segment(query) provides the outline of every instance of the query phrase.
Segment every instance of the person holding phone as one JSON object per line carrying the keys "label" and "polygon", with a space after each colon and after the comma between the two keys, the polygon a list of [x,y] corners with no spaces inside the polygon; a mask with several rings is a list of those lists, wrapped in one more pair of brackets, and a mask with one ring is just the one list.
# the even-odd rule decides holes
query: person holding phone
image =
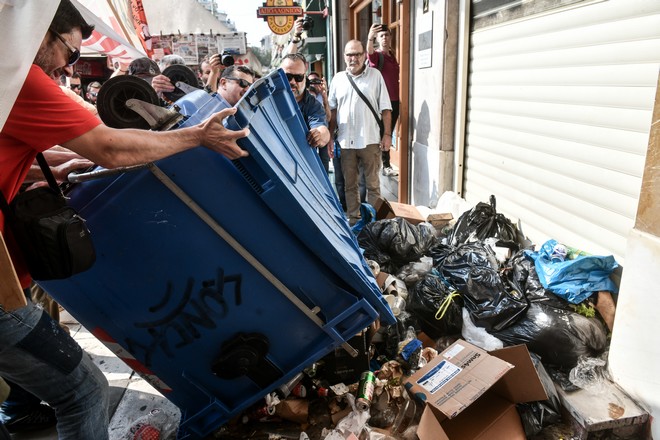
{"label": "person holding phone", "polygon": [[[388,25],[375,23],[371,27],[369,31],[367,45],[368,62],[370,66],[378,69],[381,73],[385,82],[390,100],[392,109],[391,118],[391,126],[394,131],[399,115],[399,64],[392,48],[392,38]],[[385,176],[394,176],[399,174],[392,167],[390,161],[390,150],[382,151],[382,157],[383,167],[382,174]]]}

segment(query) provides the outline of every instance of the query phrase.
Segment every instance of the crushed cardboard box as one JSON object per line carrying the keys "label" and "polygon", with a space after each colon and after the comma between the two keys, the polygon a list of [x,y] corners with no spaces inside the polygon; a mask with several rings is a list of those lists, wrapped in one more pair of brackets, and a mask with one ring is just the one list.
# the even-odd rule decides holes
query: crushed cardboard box
{"label": "crushed cardboard box", "polygon": [[397,217],[403,218],[413,224],[417,224],[425,221],[426,220],[422,214],[418,211],[416,207],[411,205],[389,201],[381,197],[376,202],[374,208],[376,211],[376,219],[378,220],[389,219]]}
{"label": "crushed cardboard box", "polygon": [[525,345],[510,347],[489,353],[462,340],[458,340],[428,364],[407,379],[405,385],[411,394],[426,404],[417,432],[419,440],[526,440],[524,429],[515,407],[516,403],[546,400],[547,396]]}
{"label": "crushed cardboard box", "polygon": [[450,213],[435,213],[427,215],[426,221],[432,225],[438,230],[442,228],[448,224],[453,220],[453,215]]}

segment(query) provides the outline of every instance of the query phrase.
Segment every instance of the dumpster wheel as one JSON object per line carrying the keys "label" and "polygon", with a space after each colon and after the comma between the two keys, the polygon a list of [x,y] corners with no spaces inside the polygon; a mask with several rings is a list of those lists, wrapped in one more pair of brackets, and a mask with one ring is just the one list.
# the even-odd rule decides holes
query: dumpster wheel
{"label": "dumpster wheel", "polygon": [[[199,86],[199,82],[195,73],[188,67],[184,65],[171,65],[163,70],[162,74],[170,79],[171,84],[175,85],[179,82],[184,83],[193,87],[198,88]],[[177,87],[175,87],[174,91],[170,92],[163,92],[163,96],[170,101],[174,102],[186,95],[186,93]]]}
{"label": "dumpster wheel", "polygon": [[117,128],[126,128],[149,129],[149,123],[142,118],[139,114],[127,107],[126,102],[130,99],[135,99],[155,105],[159,105],[160,101],[155,91],[147,81],[134,76],[118,76],[108,80],[104,83],[99,91],[97,102],[97,107],[99,116],[104,123],[110,127]]}

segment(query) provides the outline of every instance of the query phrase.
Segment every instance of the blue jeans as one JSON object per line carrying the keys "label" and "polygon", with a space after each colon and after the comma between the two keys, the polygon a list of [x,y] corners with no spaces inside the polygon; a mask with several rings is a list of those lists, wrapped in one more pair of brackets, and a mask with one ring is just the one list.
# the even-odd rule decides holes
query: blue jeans
{"label": "blue jeans", "polygon": [[18,385],[47,403],[54,409],[57,417],[58,440],[76,440],[85,439],[108,440],[108,383],[103,374],[93,363],[90,358],[68,334],[40,308],[28,300],[28,305],[12,312],[6,312],[0,306],[0,376]]}

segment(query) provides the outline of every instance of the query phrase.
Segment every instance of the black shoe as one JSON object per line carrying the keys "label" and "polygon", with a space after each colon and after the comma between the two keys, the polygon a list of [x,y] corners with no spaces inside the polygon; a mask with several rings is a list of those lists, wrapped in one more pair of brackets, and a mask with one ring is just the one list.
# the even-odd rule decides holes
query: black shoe
{"label": "black shoe", "polygon": [[43,404],[41,404],[30,411],[27,414],[13,418],[11,421],[6,423],[5,426],[10,433],[15,433],[31,431],[42,430],[56,425],[57,421],[54,411],[51,407]]}

